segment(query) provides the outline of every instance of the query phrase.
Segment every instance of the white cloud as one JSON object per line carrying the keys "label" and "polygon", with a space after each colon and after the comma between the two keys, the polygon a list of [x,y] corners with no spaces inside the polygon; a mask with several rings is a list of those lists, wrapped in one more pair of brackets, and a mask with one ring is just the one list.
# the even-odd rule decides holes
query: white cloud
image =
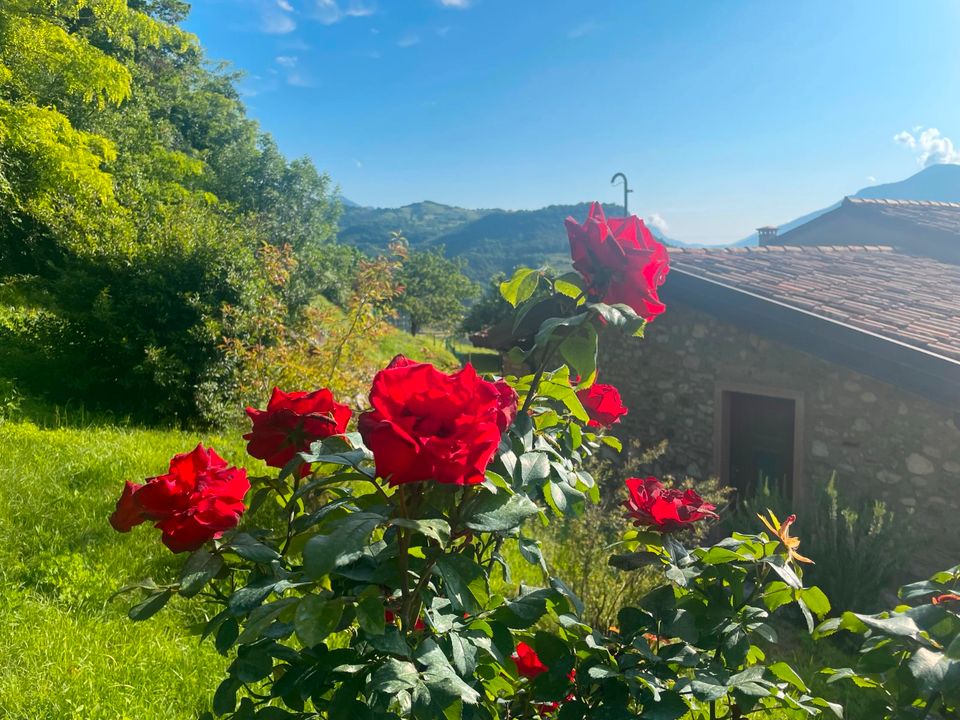
{"label": "white cloud", "polygon": [[355,166],[359,169],[363,169],[363,165],[362,161],[355,159],[354,162]]}
{"label": "white cloud", "polygon": [[262,14],[260,29],[264,32],[270,34],[286,34],[295,30],[297,26],[295,21],[287,14],[280,12],[265,10]]}
{"label": "white cloud", "polygon": [[288,68],[292,68],[296,66],[298,62],[298,58],[295,56],[278,56],[275,58],[275,62],[282,67]]}
{"label": "white cloud", "polygon": [[445,37],[449,33],[452,28],[449,26],[442,26],[436,28],[436,34],[441,37]]}
{"label": "white cloud", "polygon": [[345,3],[341,0],[314,0],[311,16],[326,25],[332,25],[348,17],[366,17],[375,14],[375,7],[360,0],[349,0]]}
{"label": "white cloud", "polygon": [[461,9],[465,9],[469,7],[471,0],[438,0],[443,7]]}
{"label": "white cloud", "polygon": [[649,226],[657,230],[659,233],[664,234],[668,232],[669,228],[668,224],[664,218],[658,213],[652,213],[645,219],[645,223]]}
{"label": "white cloud", "polygon": [[894,141],[916,153],[918,165],[925,168],[937,164],[960,164],[960,152],[949,137],[943,136],[937,128],[923,128],[919,125],[910,132],[905,130],[898,133],[893,137]]}
{"label": "white cloud", "polygon": [[296,22],[291,15],[293,8],[287,0],[260,0],[258,4],[261,18],[260,30],[269,34],[287,34],[296,29]]}
{"label": "white cloud", "polygon": [[314,87],[314,83],[310,78],[298,71],[293,71],[288,75],[286,80],[288,85],[296,87],[300,87],[307,88]]}
{"label": "white cloud", "polygon": [[406,48],[411,47],[418,44],[421,40],[419,36],[415,34],[408,34],[403,36],[399,39],[397,43],[398,47],[402,48]]}
{"label": "white cloud", "polygon": [[599,29],[599,25],[594,21],[590,20],[570,30],[567,34],[568,38],[573,39],[578,39],[594,32]]}
{"label": "white cloud", "polygon": [[870,183],[875,183],[877,182],[877,178],[875,176],[869,175],[867,176],[866,177],[866,181]]}

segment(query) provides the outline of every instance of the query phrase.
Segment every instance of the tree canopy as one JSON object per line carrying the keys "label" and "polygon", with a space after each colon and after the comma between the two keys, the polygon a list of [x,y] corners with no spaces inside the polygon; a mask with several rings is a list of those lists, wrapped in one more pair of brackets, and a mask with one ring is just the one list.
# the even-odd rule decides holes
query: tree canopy
{"label": "tree canopy", "polygon": [[461,258],[447,258],[442,247],[410,252],[399,275],[399,280],[403,290],[397,301],[397,307],[408,320],[411,334],[415,335],[424,327],[430,325],[451,329],[457,327],[465,311],[464,302],[474,298],[479,294],[479,287],[463,274],[464,262]]}
{"label": "tree canopy", "polygon": [[340,277],[355,261],[355,253],[334,244],[338,205],[332,198],[330,179],[306,159],[286,161],[274,142],[247,114],[235,87],[236,75],[224,67],[211,68],[196,38],[178,27],[189,6],[177,0],[7,0],[0,4],[0,301],[0,337],[8,349],[0,357],[0,372],[41,393],[56,385],[59,393],[124,412],[146,407],[151,417],[194,419],[197,412],[196,389],[224,376],[222,308],[253,305],[264,284],[258,257],[261,246],[291,246],[298,260],[284,297],[291,319],[320,292],[334,298],[344,285]]}

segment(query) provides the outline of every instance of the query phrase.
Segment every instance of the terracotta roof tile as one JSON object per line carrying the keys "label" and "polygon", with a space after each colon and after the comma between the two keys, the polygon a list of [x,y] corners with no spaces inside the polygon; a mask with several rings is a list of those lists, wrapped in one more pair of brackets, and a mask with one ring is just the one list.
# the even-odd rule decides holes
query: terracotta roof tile
{"label": "terracotta roof tile", "polygon": [[729,249],[670,249],[671,264],[679,270],[712,280],[904,343],[955,359],[960,358],[960,266],[929,258],[905,254],[884,246],[772,246]]}

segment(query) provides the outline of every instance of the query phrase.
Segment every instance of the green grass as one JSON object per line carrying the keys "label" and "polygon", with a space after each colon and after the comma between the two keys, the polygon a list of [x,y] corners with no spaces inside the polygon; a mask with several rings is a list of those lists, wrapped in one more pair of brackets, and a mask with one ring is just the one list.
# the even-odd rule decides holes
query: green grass
{"label": "green grass", "polygon": [[[5,647],[0,659],[0,717],[12,720],[128,718],[136,720],[194,718],[207,706],[226,662],[206,643],[197,648],[197,639],[183,630],[198,608],[174,602],[166,610],[145,623],[134,624],[124,615],[136,596],[124,596],[110,602],[111,593],[127,582],[151,575],[158,580],[171,578],[180,562],[159,543],[158,532],[144,525],[125,535],[115,534],[106,521],[125,479],[138,479],[164,471],[170,455],[191,449],[197,441],[195,434],[116,427],[42,428],[30,422],[0,423],[0,627]],[[240,439],[203,438],[235,463],[243,458]]]}
{"label": "green grass", "polygon": [[[194,433],[115,426],[109,416],[88,416],[81,408],[53,410],[25,403],[34,421],[0,422],[0,636],[6,645],[0,659],[0,718],[15,720],[77,719],[138,720],[193,718],[207,708],[227,661],[185,629],[202,618],[196,603],[176,601],[145,623],[132,623],[125,615],[138,596],[129,595],[110,601],[110,597],[121,585],[150,576],[161,582],[173,578],[181,562],[160,544],[157,532],[146,524],[125,535],[116,534],[106,522],[125,479],[139,479],[164,471],[171,455],[191,449],[199,439],[214,446],[232,463],[247,462],[239,432],[227,437],[199,437]],[[776,655],[788,660],[821,692],[826,689],[815,671],[824,665],[844,666],[850,662],[849,651],[824,642],[813,645],[808,636],[784,624]],[[528,530],[543,538],[546,557],[564,578],[572,579],[589,543],[532,525]],[[511,595],[520,583],[541,584],[540,570],[520,559],[515,542],[507,542],[503,551],[515,573],[509,583],[495,570],[493,590]],[[839,693],[852,718],[866,720],[851,693]],[[586,601],[596,601],[603,588],[583,588]],[[591,552],[603,550],[600,537]],[[837,687],[826,693],[836,699]]]}

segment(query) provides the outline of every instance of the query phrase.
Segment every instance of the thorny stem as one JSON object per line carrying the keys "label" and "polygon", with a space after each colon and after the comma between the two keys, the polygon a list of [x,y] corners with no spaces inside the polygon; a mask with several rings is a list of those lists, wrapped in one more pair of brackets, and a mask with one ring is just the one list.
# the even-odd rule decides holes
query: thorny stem
{"label": "thorny stem", "polygon": [[[408,556],[409,550],[409,529],[400,527],[398,539],[398,561],[400,566],[402,606],[405,610],[409,608],[409,560]],[[402,518],[409,518],[407,510],[406,495],[404,486],[400,485],[397,489],[396,493]],[[404,624],[407,622],[407,618],[403,617]]]}
{"label": "thorny stem", "polygon": [[286,535],[284,542],[280,550],[280,555],[285,556],[293,537],[293,523],[296,518],[296,508],[298,500],[296,496],[302,478],[295,477],[292,490],[291,497],[287,504],[286,510],[288,515]]}
{"label": "thorny stem", "polygon": [[547,366],[558,346],[556,343],[548,345],[544,352],[542,360],[536,372],[532,381],[523,405],[520,410],[520,414],[526,413],[531,405],[536,395],[537,390]]}

